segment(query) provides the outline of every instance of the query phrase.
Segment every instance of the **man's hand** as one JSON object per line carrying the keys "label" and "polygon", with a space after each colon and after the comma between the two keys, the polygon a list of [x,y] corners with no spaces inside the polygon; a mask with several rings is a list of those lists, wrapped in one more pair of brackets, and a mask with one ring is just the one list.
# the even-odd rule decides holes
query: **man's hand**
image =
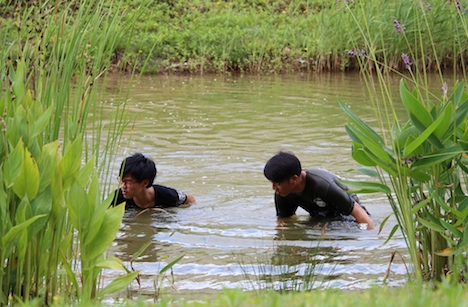
{"label": "man's hand", "polygon": [[351,215],[355,217],[356,221],[359,223],[363,223],[367,224],[367,229],[370,230],[374,228],[374,224],[365,210],[356,202],[354,203],[354,207],[351,213]]}

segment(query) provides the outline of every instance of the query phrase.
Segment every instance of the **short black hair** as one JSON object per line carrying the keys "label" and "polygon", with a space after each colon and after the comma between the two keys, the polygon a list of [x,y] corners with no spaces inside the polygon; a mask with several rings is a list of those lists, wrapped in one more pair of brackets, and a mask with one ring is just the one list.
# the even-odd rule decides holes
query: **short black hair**
{"label": "short black hair", "polygon": [[298,158],[294,154],[290,152],[281,151],[268,160],[264,168],[264,174],[267,179],[273,182],[279,183],[290,178],[295,175],[300,175],[302,170],[301,164]]}
{"label": "short black hair", "polygon": [[156,165],[155,165],[154,161],[140,153],[136,153],[124,159],[121,164],[119,173],[122,178],[128,175],[132,176],[134,178],[139,182],[140,182],[148,178],[149,182],[147,188],[152,185],[157,173]]}

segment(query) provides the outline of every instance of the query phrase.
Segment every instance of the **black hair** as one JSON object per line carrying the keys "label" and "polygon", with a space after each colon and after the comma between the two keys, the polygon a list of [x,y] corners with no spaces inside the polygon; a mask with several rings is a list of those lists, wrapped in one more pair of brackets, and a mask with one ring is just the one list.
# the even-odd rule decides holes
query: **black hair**
{"label": "black hair", "polygon": [[136,153],[124,159],[121,164],[119,173],[122,178],[128,175],[132,176],[134,178],[139,182],[140,182],[148,178],[149,182],[147,188],[152,185],[157,173],[156,165],[155,165],[154,161],[140,153]]}
{"label": "black hair", "polygon": [[301,164],[299,160],[293,153],[281,151],[268,160],[264,168],[264,174],[266,178],[272,182],[280,183],[285,180],[289,179],[295,175],[300,175],[302,170]]}

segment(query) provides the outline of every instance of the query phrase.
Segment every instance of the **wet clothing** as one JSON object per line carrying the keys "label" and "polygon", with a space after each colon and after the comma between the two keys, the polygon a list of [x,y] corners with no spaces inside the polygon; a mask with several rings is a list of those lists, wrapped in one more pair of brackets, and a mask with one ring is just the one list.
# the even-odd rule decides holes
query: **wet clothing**
{"label": "wet clothing", "polygon": [[349,194],[345,191],[349,188],[338,182],[339,177],[323,169],[314,168],[312,169],[305,169],[306,175],[306,184],[303,193],[291,193],[285,197],[275,194],[275,201],[277,217],[289,217],[295,214],[298,206],[309,212],[312,217],[337,217],[341,215],[350,215],[354,207],[354,202],[359,202],[358,197],[354,194]]}
{"label": "wet clothing", "polygon": [[[176,207],[181,205],[185,203],[187,199],[187,195],[182,191],[177,190],[172,188],[160,185],[152,184],[155,191],[155,201],[154,208],[159,208]],[[130,209],[135,208],[142,209],[136,205],[133,199],[125,199],[120,188],[116,192],[116,196],[111,204],[116,205],[126,201],[125,209]]]}

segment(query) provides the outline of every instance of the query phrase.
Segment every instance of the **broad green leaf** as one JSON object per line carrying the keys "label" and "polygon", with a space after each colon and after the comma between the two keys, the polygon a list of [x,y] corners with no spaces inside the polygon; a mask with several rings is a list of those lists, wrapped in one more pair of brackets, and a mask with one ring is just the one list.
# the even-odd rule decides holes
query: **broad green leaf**
{"label": "broad green leaf", "polygon": [[[30,217],[32,216],[30,208],[29,201],[24,197],[16,208],[15,219],[16,224],[20,224],[26,221]],[[18,236],[16,242],[16,251],[19,259],[23,259],[26,253],[26,249],[28,245],[29,241],[28,230],[29,227],[18,233]]]}
{"label": "broad green leaf", "polygon": [[122,276],[120,276],[114,279],[104,288],[100,291],[99,291],[98,295],[101,299],[102,298],[106,295],[118,292],[124,289],[137,277],[140,272],[141,271],[134,271],[136,272],[129,273]]}
{"label": "broad green leaf", "polygon": [[13,84],[12,88],[17,100],[21,101],[26,92],[25,77],[25,73],[26,73],[24,60],[20,59],[19,59],[15,62],[17,62],[17,66],[16,73],[13,80]]}
{"label": "broad green leaf", "polygon": [[345,125],[345,130],[350,138],[353,142],[353,143],[362,144],[362,141],[354,134],[352,130],[349,129],[350,125]]}
{"label": "broad green leaf", "polygon": [[49,187],[38,194],[30,203],[31,208],[33,216],[38,215],[43,215],[47,217],[47,218],[41,219],[35,222],[32,227],[32,235],[38,234],[37,233],[42,230],[47,226],[48,218],[50,214],[52,209],[52,201],[51,203],[52,195],[51,188]]}
{"label": "broad green leaf", "polygon": [[74,142],[69,145],[66,149],[60,165],[61,165],[62,173],[64,184],[64,189],[68,188],[72,183],[78,173],[81,166],[82,149],[82,145],[81,138],[78,137]]}
{"label": "broad green leaf", "polygon": [[100,235],[93,240],[94,241],[83,248],[84,252],[86,252],[86,260],[94,259],[103,253],[110,245],[114,241],[116,233],[120,228],[125,206],[120,206],[112,207],[106,210],[105,214],[106,213],[99,231]]}
{"label": "broad green leaf", "polygon": [[24,153],[24,144],[20,140],[15,148],[10,154],[5,161],[3,165],[3,174],[5,183],[7,188],[11,188],[16,180],[20,175],[23,167]]}
{"label": "broad green leaf", "polygon": [[467,100],[462,98],[465,96],[464,89],[464,82],[460,82],[456,87],[454,91],[450,97],[449,100],[453,102],[456,109],[457,108],[459,107]]}
{"label": "broad green leaf", "polygon": [[[427,125],[427,126],[420,122],[418,118],[417,118],[412,114],[410,114],[410,118],[413,123],[420,133],[424,133],[428,128],[431,125]],[[437,148],[438,149],[442,149],[444,146],[441,142],[435,135],[436,134],[431,133],[428,137],[427,135],[427,141]]]}
{"label": "broad green leaf", "polygon": [[94,197],[92,198],[88,198],[88,203],[95,208],[92,216],[90,217],[90,221],[89,228],[87,232],[83,242],[82,241],[83,247],[93,243],[96,237],[100,235],[101,227],[106,217],[106,211],[109,206],[110,205],[106,204],[113,200],[107,200],[101,203]]}
{"label": "broad green leaf", "polygon": [[39,219],[45,217],[45,215],[39,215],[31,218],[20,224],[16,225],[9,229],[6,233],[1,239],[2,246],[13,243],[13,241],[17,236],[34,222]]}
{"label": "broad green leaf", "polygon": [[63,184],[62,174],[60,166],[60,155],[58,158],[54,160],[52,169],[53,171],[50,184],[52,193],[52,215],[57,218],[62,208],[65,204],[64,197],[65,199],[65,194]]}
{"label": "broad green leaf", "polygon": [[342,99],[338,99],[338,102],[341,108],[352,122],[354,123],[357,128],[368,136],[368,138],[373,140],[374,141],[372,142],[384,144],[383,140],[380,135],[379,135],[369,126],[364,122],[344,104],[341,100]]}
{"label": "broad green leaf", "polygon": [[380,175],[375,169],[367,167],[359,167],[354,170],[356,170],[362,173],[371,177],[375,177],[376,178],[380,177]]}
{"label": "broad green leaf", "polygon": [[42,191],[51,184],[51,179],[54,175],[53,176],[54,171],[54,167],[56,166],[55,160],[57,159],[58,153],[58,149],[60,144],[58,140],[51,143],[44,145],[42,149],[41,155],[39,159],[38,164],[40,175],[40,182],[39,191]]}
{"label": "broad green leaf", "polygon": [[441,116],[435,121],[430,125],[428,126],[426,130],[417,137],[412,143],[408,145],[404,148],[403,155],[406,157],[410,157],[413,153],[421,144],[427,140],[439,125],[443,122],[444,118],[444,117]]}
{"label": "broad green leaf", "polygon": [[38,167],[35,161],[32,157],[29,151],[25,148],[22,168],[20,174],[13,184],[12,188],[16,195],[20,198],[27,196],[30,201],[37,195],[39,188],[39,172]]}
{"label": "broad green leaf", "polygon": [[458,145],[454,145],[454,146],[440,150],[435,151],[423,157],[411,165],[411,168],[417,169],[422,168],[427,168],[441,163],[450,160],[463,153],[462,148]]}
{"label": "broad green leaf", "polygon": [[412,169],[409,174],[411,177],[412,178],[420,182],[421,183],[425,183],[431,180],[431,176],[425,172],[421,170],[418,170]]}
{"label": "broad green leaf", "polygon": [[366,150],[365,152],[368,158],[369,159],[374,162],[374,164],[382,169],[386,172],[391,176],[395,177],[398,176],[399,172],[401,173],[406,171],[405,176],[409,169],[405,168],[401,168],[400,166],[399,171],[395,169],[396,164],[392,164],[386,163],[374,155],[370,152]]}
{"label": "broad green leaf", "polygon": [[426,127],[430,126],[433,120],[432,117],[426,108],[409,90],[408,86],[403,79],[400,82],[400,96],[407,112],[411,115],[414,115],[418,120],[421,123]]}
{"label": "broad green leaf", "polygon": [[453,111],[453,107],[452,103],[447,103],[442,113],[442,115],[437,119],[443,118],[438,126],[434,131],[435,136],[440,140],[444,140],[443,139],[448,131],[449,128],[452,120],[453,115],[454,117]]}
{"label": "broad green leaf", "polygon": [[115,257],[110,257],[96,264],[96,267],[110,269],[121,270],[125,271],[124,267],[125,267],[124,263],[119,259]]}
{"label": "broad green leaf", "polygon": [[468,116],[468,99],[467,101],[465,96],[464,98],[465,100],[461,103],[462,102],[458,102],[460,103],[458,107],[455,111],[455,117],[454,121],[452,121],[450,126],[447,130],[454,130],[465,122]]}
{"label": "broad green leaf", "polygon": [[402,150],[408,142],[409,139],[414,139],[420,134],[418,129],[410,124],[412,123],[408,121],[405,126],[399,133],[394,135],[394,146],[395,151],[399,152],[403,151]]}
{"label": "broad green leaf", "polygon": [[95,163],[94,156],[92,156],[87,162],[83,168],[79,171],[77,178],[81,186],[86,186],[91,178],[93,174],[96,170],[95,171],[94,161]]}
{"label": "broad green leaf", "polygon": [[388,149],[381,143],[377,143],[366,135],[361,132],[363,131],[358,130],[351,126],[347,127],[354,132],[354,134],[358,136],[365,148],[369,151],[375,156],[379,159],[383,161],[386,165],[391,164],[395,164],[395,162],[393,158],[388,154]]}
{"label": "broad green leaf", "polygon": [[66,199],[66,204],[68,208],[69,212],[69,216],[71,221],[73,225],[80,233],[81,238],[85,237],[86,232],[89,230],[89,222],[91,219],[93,212],[92,204],[88,203],[85,190],[77,183],[73,183],[67,194]]}
{"label": "broad green leaf", "polygon": [[390,188],[389,188],[385,185],[380,183],[370,182],[361,182],[345,180],[339,180],[339,182],[345,184],[350,190],[346,192],[353,193],[357,193],[361,194],[368,193],[381,193],[390,194],[391,192]]}
{"label": "broad green leaf", "polygon": [[38,117],[34,118],[34,125],[35,126],[31,125],[32,132],[31,130],[31,137],[35,137],[43,132],[47,126],[48,125],[50,124],[50,119],[52,115],[53,110],[53,106],[52,105],[44,111]]}
{"label": "broad green leaf", "polygon": [[354,142],[352,146],[352,156],[355,161],[362,165],[367,166],[377,166],[377,163],[370,159],[365,151],[365,147],[362,145],[358,143]]}

